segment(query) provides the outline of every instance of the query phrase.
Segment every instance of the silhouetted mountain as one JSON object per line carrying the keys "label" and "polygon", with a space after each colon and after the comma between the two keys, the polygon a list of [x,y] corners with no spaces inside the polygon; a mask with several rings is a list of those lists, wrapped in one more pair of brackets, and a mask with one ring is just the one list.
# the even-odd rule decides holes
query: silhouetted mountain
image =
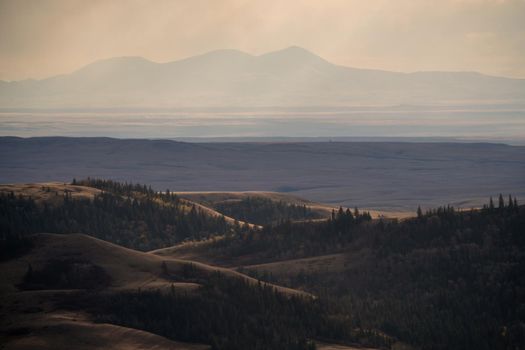
{"label": "silhouetted mountain", "polygon": [[139,57],[123,57],[97,61],[72,73],[41,80],[27,80],[16,82],[0,82],[0,107],[76,107],[80,108],[99,107],[199,107],[323,106],[422,104],[525,103],[525,80],[494,77],[472,72],[433,72],[399,73],[376,70],[349,68],[333,64],[306,50],[298,47],[291,47],[286,49],[257,56],[253,56],[236,50],[219,50],[177,61],[166,63],[155,63]]}

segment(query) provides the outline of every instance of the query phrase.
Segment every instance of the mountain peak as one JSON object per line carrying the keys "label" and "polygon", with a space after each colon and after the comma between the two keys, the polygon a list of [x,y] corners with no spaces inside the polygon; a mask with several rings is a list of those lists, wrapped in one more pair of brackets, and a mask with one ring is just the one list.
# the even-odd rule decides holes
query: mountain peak
{"label": "mountain peak", "polygon": [[233,49],[219,49],[217,50],[213,50],[197,56],[192,56],[182,60],[182,61],[191,60],[200,60],[205,59],[205,60],[209,59],[213,60],[214,59],[239,59],[253,58],[253,56],[249,54],[239,50]]}
{"label": "mountain peak", "polygon": [[276,58],[281,59],[292,60],[296,62],[308,61],[330,63],[319,56],[304,48],[297,46],[291,46],[280,50],[274,51],[264,54],[258,57],[265,58]]}
{"label": "mountain peak", "polygon": [[279,51],[286,52],[291,52],[303,54],[307,54],[317,56],[310,51],[304,48],[294,45],[293,45]]}

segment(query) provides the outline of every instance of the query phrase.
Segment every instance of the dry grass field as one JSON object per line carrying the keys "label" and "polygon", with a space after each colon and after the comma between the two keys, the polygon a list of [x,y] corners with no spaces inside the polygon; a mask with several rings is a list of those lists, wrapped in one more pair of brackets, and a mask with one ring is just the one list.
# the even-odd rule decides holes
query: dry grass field
{"label": "dry grass field", "polygon": [[[71,259],[94,264],[104,269],[111,278],[110,289],[120,290],[153,289],[162,289],[173,288],[183,291],[190,291],[198,287],[198,284],[177,281],[166,276],[161,265],[165,264],[169,274],[181,275],[184,269],[191,265],[198,278],[204,278],[218,272],[229,278],[240,278],[254,284],[259,282],[254,279],[226,268],[216,267],[197,262],[185,260],[168,258],[153,254],[140,252],[123,247],[82,234],[70,234],[66,235],[50,234],[39,234],[33,236],[33,245],[38,249],[32,249],[29,253],[8,261],[0,263],[0,270],[5,272],[0,285],[3,292],[17,293],[16,285],[20,284],[30,264],[34,270],[54,260]],[[278,286],[274,286],[278,291],[292,295],[309,295],[302,292]]]}
{"label": "dry grass field", "polygon": [[0,194],[7,194],[11,192],[17,196],[30,197],[38,202],[42,202],[44,201],[48,203],[61,202],[66,193],[74,199],[82,198],[91,199],[97,194],[101,192],[99,189],[85,186],[73,185],[67,183],[53,182],[46,182],[44,183],[12,184],[0,184]]}

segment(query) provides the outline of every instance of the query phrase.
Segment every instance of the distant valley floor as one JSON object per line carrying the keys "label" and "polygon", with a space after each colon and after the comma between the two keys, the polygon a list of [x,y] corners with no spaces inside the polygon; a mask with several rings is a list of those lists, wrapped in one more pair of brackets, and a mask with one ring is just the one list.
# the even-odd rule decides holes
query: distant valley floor
{"label": "distant valley floor", "polygon": [[11,183],[57,181],[70,181],[74,178],[95,177],[152,184],[156,190],[191,191],[271,191],[284,192],[323,203],[389,211],[413,211],[420,205],[425,208],[446,204],[464,207],[477,206],[485,202],[489,196],[511,193],[519,199],[525,197],[525,147],[483,143],[418,143],[384,142],[243,143],[187,143],[165,140],[90,138],[29,138],[1,137],[0,142],[0,183]]}

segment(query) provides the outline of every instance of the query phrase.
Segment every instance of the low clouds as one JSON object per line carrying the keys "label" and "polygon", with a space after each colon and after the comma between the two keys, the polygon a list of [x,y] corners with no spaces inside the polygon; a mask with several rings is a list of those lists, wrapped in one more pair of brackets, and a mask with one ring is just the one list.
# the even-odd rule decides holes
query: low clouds
{"label": "low clouds", "polygon": [[99,1],[51,0],[0,0],[0,79],[40,78],[70,71],[98,59],[116,56],[142,56],[155,61],[170,61],[220,48],[236,48],[256,55],[292,45],[303,46],[333,62],[351,66],[402,71],[435,70],[474,70],[490,74],[525,78],[525,27],[523,20],[525,0],[445,0],[441,1],[421,0],[372,0],[280,1],[276,0],[254,1],[228,0],[157,1],[131,0]]}

